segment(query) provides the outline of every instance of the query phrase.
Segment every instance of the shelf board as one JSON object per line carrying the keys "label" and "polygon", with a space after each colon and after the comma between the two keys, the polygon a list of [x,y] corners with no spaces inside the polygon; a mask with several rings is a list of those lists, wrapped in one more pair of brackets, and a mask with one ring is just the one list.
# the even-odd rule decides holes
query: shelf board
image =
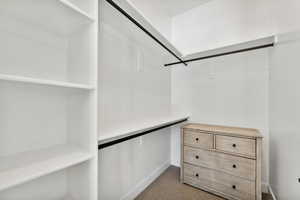
{"label": "shelf board", "polygon": [[186,120],[189,118],[188,115],[182,115],[180,116],[171,116],[163,118],[141,122],[132,123],[132,124],[120,129],[115,130],[103,133],[100,133],[100,135],[98,138],[98,145],[104,144],[121,139],[131,136],[139,134],[143,132],[162,127],[184,120]]}
{"label": "shelf board", "polygon": [[82,10],[78,7],[67,0],[45,0],[41,1],[29,0],[21,0],[23,1],[15,0],[2,0],[0,3],[0,13],[20,20],[23,22],[25,22],[42,27],[47,30],[60,33],[64,35],[70,34],[75,31],[80,27],[87,24],[91,23],[95,20],[89,14]]}
{"label": "shelf board", "polygon": [[223,53],[235,51],[243,49],[251,48],[255,47],[269,44],[274,43],[276,43],[276,37],[274,36],[268,36],[270,37],[266,37],[253,40],[231,45],[226,46],[214,49],[210,49],[205,51],[202,51],[190,54],[184,56],[184,60],[187,60],[201,57],[205,57],[218,54],[223,54]]}
{"label": "shelf board", "polygon": [[0,157],[0,190],[4,190],[35,179],[40,177],[72,166],[86,161],[92,158],[91,154],[83,151],[79,148],[69,145],[58,145],[53,147],[45,149],[34,151],[21,153],[12,156]]}
{"label": "shelf board", "polygon": [[67,88],[80,89],[89,90],[93,90],[94,88],[94,87],[89,85],[72,83],[60,81],[56,81],[43,79],[39,79],[26,77],[13,75],[1,74],[0,75],[0,80],[7,81],[23,83],[36,84],[40,85],[53,86]]}
{"label": "shelf board", "polygon": [[[149,40],[144,38],[148,38],[148,36],[140,30],[135,27],[130,21],[123,16],[120,16],[120,13],[117,11],[110,5],[104,0],[102,5],[100,1],[101,8],[100,13],[101,16],[100,19],[101,26],[106,26],[108,25],[114,27],[117,31],[121,31],[121,33],[130,36],[134,35],[133,39],[134,38],[140,41],[145,42]],[[167,38],[158,30],[155,27],[151,22],[151,20],[147,19],[138,8],[134,6],[132,2],[124,0],[114,0],[114,2],[124,10],[153,35],[160,40],[163,44],[174,52],[177,56],[182,57],[182,53],[177,49],[171,41]],[[134,30],[128,28],[127,23],[134,26]],[[156,44],[150,37],[150,44]]]}

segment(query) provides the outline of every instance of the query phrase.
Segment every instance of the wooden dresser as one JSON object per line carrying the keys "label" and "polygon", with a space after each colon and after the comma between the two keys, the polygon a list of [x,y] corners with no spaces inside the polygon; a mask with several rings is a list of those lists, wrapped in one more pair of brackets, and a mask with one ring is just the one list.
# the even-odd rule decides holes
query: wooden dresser
{"label": "wooden dresser", "polygon": [[181,180],[182,182],[229,199],[240,200],[261,200],[262,196],[261,187],[261,157],[262,137],[258,130],[254,129],[221,126],[200,124],[187,124],[182,127],[181,138],[182,143],[181,160]]}

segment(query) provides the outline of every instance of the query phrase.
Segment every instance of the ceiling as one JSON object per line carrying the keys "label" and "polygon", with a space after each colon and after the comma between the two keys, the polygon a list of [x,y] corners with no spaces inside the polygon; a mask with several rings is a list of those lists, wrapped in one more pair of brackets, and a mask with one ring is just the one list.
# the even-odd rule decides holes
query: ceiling
{"label": "ceiling", "polygon": [[208,2],[213,0],[130,0],[133,4],[140,5],[145,5],[148,7],[153,7],[149,9],[153,9],[158,11],[156,12],[163,12],[169,16],[169,17],[173,17],[177,15],[181,14],[191,9],[200,5]]}

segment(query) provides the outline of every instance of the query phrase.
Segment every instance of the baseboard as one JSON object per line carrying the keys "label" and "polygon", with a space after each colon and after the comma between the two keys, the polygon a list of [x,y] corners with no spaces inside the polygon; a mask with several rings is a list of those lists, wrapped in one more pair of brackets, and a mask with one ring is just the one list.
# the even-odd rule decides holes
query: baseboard
{"label": "baseboard", "polygon": [[264,182],[262,184],[262,192],[265,193],[269,193],[269,184]]}
{"label": "baseboard", "polygon": [[269,193],[272,195],[273,199],[273,200],[277,200],[277,199],[270,185],[269,186]]}
{"label": "baseboard", "polygon": [[171,163],[170,165],[180,168],[180,164],[176,163]]}
{"label": "baseboard", "polygon": [[155,180],[170,166],[170,161],[167,161],[162,165],[154,170],[148,177],[146,177],[141,181],[130,191],[119,200],[132,200],[134,199],[142,192]]}

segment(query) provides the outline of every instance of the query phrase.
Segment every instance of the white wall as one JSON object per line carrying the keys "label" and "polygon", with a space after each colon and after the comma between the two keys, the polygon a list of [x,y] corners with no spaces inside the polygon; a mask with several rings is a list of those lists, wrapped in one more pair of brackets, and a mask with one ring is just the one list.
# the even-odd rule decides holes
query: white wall
{"label": "white wall", "polygon": [[171,34],[172,26],[172,17],[166,12],[165,12],[161,9],[160,9],[155,5],[154,5],[152,1],[144,0],[126,0],[132,5],[152,24],[163,36],[169,39],[171,38],[172,32]]}
{"label": "white wall", "polygon": [[232,0],[213,0],[174,17],[172,21],[172,41],[183,54],[190,54],[205,50],[212,49],[229,45],[243,42],[275,34],[290,32],[300,29],[299,17],[300,1],[298,0],[254,0],[250,1]]}
{"label": "white wall", "polygon": [[[168,115],[170,111],[171,93],[171,70],[161,67],[167,58],[164,50],[157,46],[147,44],[155,44],[142,33],[126,19],[108,5],[101,2],[100,17],[99,60],[99,135],[106,135],[114,133],[115,130],[125,129],[129,126],[147,120]],[[170,129],[165,129],[155,133],[112,146],[99,151],[99,199],[104,200],[108,200],[131,199],[167,167],[170,165]]]}
{"label": "white wall", "polygon": [[278,38],[280,42],[272,52],[271,57],[270,80],[270,184],[273,191],[279,200],[300,200],[300,183],[298,183],[298,178],[300,178],[300,162],[299,158],[300,148],[300,132],[299,134],[300,126],[299,122],[300,116],[300,109],[299,105],[300,99],[300,81],[299,77],[300,71],[299,65],[300,39],[300,34],[295,35],[299,38],[295,41],[281,42],[281,37]]}
{"label": "white wall", "polygon": [[186,12],[173,18],[172,41],[184,54],[188,54],[224,46],[234,44],[267,36],[274,32],[268,2],[270,0],[253,0],[249,1],[245,0],[213,0]]}
{"label": "white wall", "polygon": [[[268,183],[268,141],[269,137],[268,122],[268,65],[268,49],[256,51],[211,59],[192,63],[187,67],[178,66],[173,68],[172,73],[172,108],[177,111],[190,113],[191,121],[203,123],[238,126],[245,127],[256,128],[260,130],[264,137],[263,144],[263,182]],[[174,128],[172,132],[171,163],[179,166],[180,146],[179,128]]]}
{"label": "white wall", "polygon": [[170,131],[166,129],[149,135],[144,136],[141,144],[140,142],[140,138],[133,139],[107,148],[99,151],[99,200],[113,200],[126,199],[130,200],[134,198],[137,192],[142,192],[145,186],[156,178],[158,174],[164,171],[170,164]]}
{"label": "white wall", "polygon": [[300,23],[298,19],[300,18],[300,11],[299,13],[300,7],[300,1],[298,0],[280,0],[272,1],[274,0],[269,0],[269,6],[271,9],[271,15],[273,20],[273,24],[275,27],[275,33],[279,34],[291,32],[296,31],[300,29]]}

